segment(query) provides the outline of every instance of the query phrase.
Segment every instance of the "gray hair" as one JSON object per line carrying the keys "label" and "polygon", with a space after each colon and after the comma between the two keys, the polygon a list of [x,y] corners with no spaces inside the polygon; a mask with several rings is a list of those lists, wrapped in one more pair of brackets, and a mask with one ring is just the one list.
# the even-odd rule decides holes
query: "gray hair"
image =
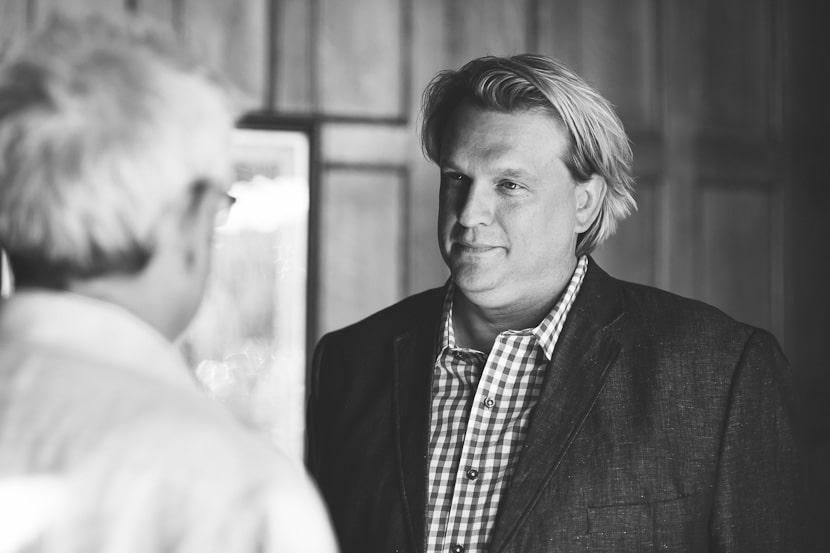
{"label": "gray hair", "polygon": [[576,255],[588,254],[616,230],[618,223],[627,217],[637,206],[633,197],[632,152],[622,124],[610,103],[570,69],[554,59],[534,54],[523,54],[511,57],[483,57],[471,61],[456,71],[441,71],[429,84],[423,94],[421,137],[422,148],[427,158],[439,165],[447,122],[454,111],[462,102],[471,102],[478,106],[507,113],[532,110],[542,110],[561,121],[570,136],[570,150],[563,160],[575,181],[584,182],[597,174],[605,179],[607,188],[598,216],[589,229],[578,237]]}
{"label": "gray hair", "polygon": [[213,76],[185,55],[171,37],[144,21],[113,22],[99,17],[73,21],[65,17],[53,16],[41,30],[17,46],[0,65],[0,245],[8,254],[14,271],[52,275],[60,284],[69,278],[83,278],[110,272],[136,272],[144,266],[154,251],[154,226],[162,212],[198,180],[228,179],[227,147],[233,118],[228,96]]}

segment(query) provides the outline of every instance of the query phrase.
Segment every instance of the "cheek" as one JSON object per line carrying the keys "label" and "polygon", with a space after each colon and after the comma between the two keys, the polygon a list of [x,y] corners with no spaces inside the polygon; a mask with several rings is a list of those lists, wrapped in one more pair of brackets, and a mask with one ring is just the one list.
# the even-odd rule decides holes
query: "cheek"
{"label": "cheek", "polygon": [[456,219],[452,207],[451,199],[446,196],[443,193],[439,198],[439,205],[437,218],[439,231],[448,230],[454,223]]}
{"label": "cheek", "polygon": [[513,248],[527,253],[530,261],[541,262],[548,257],[570,247],[571,243],[575,240],[575,226],[574,209],[569,209],[567,205],[549,206],[537,202],[524,209],[507,209],[503,212],[502,225],[510,237]]}

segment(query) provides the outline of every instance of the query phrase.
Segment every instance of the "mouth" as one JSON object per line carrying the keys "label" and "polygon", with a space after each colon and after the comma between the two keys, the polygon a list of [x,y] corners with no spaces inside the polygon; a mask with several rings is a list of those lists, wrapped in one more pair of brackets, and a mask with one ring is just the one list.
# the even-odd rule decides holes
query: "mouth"
{"label": "mouth", "polygon": [[483,253],[494,250],[499,247],[485,244],[472,243],[466,242],[456,242],[453,247],[457,249],[463,253]]}

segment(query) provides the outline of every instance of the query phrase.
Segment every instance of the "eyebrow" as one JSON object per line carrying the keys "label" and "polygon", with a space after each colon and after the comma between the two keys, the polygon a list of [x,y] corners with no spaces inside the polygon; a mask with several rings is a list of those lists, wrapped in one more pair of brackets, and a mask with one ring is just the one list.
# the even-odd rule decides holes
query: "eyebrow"
{"label": "eyebrow", "polygon": [[504,169],[499,168],[494,173],[502,177],[522,179],[530,178],[530,174],[524,171],[519,169],[505,168]]}
{"label": "eyebrow", "polygon": [[[493,170],[493,174],[503,177],[512,178],[530,178],[530,173],[520,169],[504,167],[506,168],[496,168]],[[451,171],[461,173],[466,173],[464,171],[447,159],[442,159],[438,165],[441,171]]]}

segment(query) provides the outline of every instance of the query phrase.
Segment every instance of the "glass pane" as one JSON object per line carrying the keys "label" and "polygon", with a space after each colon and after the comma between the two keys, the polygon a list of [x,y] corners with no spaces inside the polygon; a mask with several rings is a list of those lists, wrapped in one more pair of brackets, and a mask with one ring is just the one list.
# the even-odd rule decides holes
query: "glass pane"
{"label": "glass pane", "polygon": [[306,282],[309,199],[309,140],[305,132],[241,129],[235,132],[233,144],[236,178],[230,193],[237,199],[223,225],[217,228],[212,272],[203,304],[187,332],[180,341],[182,349],[197,377],[213,397],[225,404],[240,417],[268,436],[275,444],[297,459],[303,455],[306,324]]}
{"label": "glass pane", "polygon": [[8,260],[4,251],[0,250],[0,297],[5,298],[11,295],[13,288],[13,279]]}

